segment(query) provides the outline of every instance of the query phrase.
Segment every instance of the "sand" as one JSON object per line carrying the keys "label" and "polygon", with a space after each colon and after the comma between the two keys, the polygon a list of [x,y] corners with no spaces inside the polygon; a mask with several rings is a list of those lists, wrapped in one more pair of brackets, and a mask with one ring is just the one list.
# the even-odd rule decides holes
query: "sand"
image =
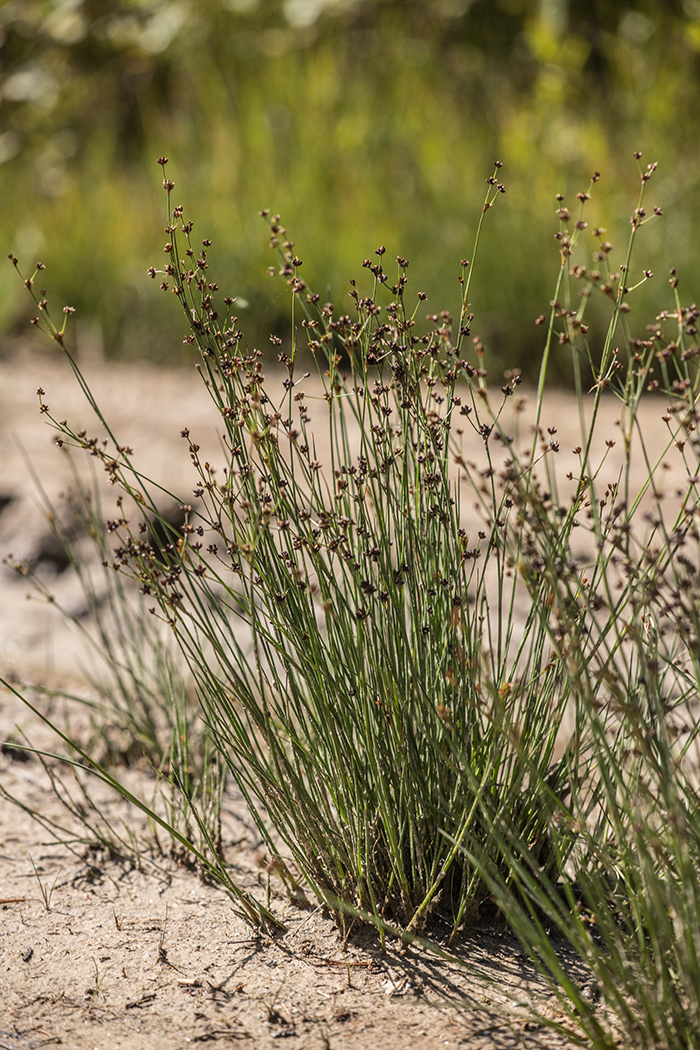
{"label": "sand", "polygon": [[[240,798],[231,790],[225,801],[227,858],[241,885],[270,896],[272,909],[286,922],[286,933],[260,934],[241,921],[223,891],[165,856],[143,857],[142,870],[87,849],[36,757],[6,751],[0,758],[0,784],[27,809],[0,801],[0,1050],[49,1046],[183,1050],[194,1043],[217,1042],[266,1047],[279,1038],[292,1050],[464,1047],[565,1047],[566,1039],[528,1020],[532,1003],[557,1018],[556,1004],[503,924],[478,926],[455,948],[460,962],[444,962],[424,950],[389,943],[383,952],[375,935],[364,929],[343,942],[330,917],[315,909],[294,906],[259,865],[260,849]],[[27,346],[0,361],[0,553],[28,559],[63,605],[80,620],[83,598],[49,531],[31,471],[39,477],[49,499],[55,502],[71,481],[68,465],[38,409],[37,388],[42,387],[51,410],[97,433],[100,429],[60,354],[38,353]],[[84,363],[90,385],[119,440],[133,447],[140,469],[162,482],[179,499],[188,500],[195,480],[180,431],[185,427],[217,455],[217,427],[207,394],[193,369],[168,370],[150,365],[119,365],[94,360]],[[25,693],[32,682],[84,690],[88,660],[79,633],[67,626],[54,603],[27,599],[28,582],[5,567],[0,572],[0,673]],[[10,692],[0,692],[0,740],[16,739],[17,725],[37,747],[54,749],[52,735]],[[556,428],[562,458],[574,461],[573,449],[579,441],[575,403],[568,393],[549,397],[542,423]],[[97,782],[86,785],[101,812],[115,826],[137,820],[127,804]],[[668,438],[660,399],[646,408],[642,426],[653,447],[661,450]],[[154,775],[145,763],[122,773],[134,792],[148,798]],[[616,438],[617,403],[606,400],[601,440]],[[670,495],[683,476],[672,448],[663,477]],[[28,808],[66,828],[57,840],[27,814]],[[308,398],[313,407],[320,390],[310,380]],[[116,494],[106,489],[105,515]],[[88,732],[79,719],[71,724],[75,732]],[[60,720],[63,711],[55,701],[51,713]]]}

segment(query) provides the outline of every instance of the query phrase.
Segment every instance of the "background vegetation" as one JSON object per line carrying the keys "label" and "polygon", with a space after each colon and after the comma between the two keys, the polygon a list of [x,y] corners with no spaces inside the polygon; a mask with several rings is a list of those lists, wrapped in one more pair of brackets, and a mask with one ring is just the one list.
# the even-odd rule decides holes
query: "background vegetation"
{"label": "background vegetation", "polygon": [[[532,373],[543,346],[533,318],[546,311],[557,266],[555,194],[584,190],[594,167],[603,173],[593,221],[610,227],[608,237],[621,248],[628,232],[613,223],[637,181],[631,151],[661,163],[653,202],[667,214],[650,235],[654,257],[688,272],[700,253],[694,230],[700,207],[696,105],[700,64],[700,3],[696,0],[585,0],[88,0],[8,0],[0,6],[0,183],[3,247],[29,266],[39,257],[51,268],[51,287],[77,310],[79,348],[96,347],[124,357],[178,360],[182,336],[173,312],[145,275],[162,233],[156,156],[169,154],[182,203],[197,212],[200,236],[210,236],[222,289],[237,297],[248,336],[265,348],[270,332],[287,333],[287,297],[270,290],[266,271],[271,261],[259,208],[280,212],[301,257],[310,259],[304,277],[346,307],[348,282],[379,242],[414,261],[411,288],[427,291],[432,310],[457,306],[459,260],[468,253],[487,175],[499,157],[509,197],[493,218],[487,252],[472,289],[477,329],[503,363]],[[0,331],[24,332],[28,306],[9,266],[0,269]]]}

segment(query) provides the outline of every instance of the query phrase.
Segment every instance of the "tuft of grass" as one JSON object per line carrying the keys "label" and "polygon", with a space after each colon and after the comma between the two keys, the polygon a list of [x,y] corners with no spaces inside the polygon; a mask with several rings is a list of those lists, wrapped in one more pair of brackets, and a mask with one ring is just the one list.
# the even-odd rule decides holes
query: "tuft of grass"
{"label": "tuft of grass", "polygon": [[[207,280],[209,240],[196,248],[182,208],[171,205],[172,182],[164,179],[170,212],[163,289],[173,288],[192,329],[187,338],[202,355],[198,367],[224,427],[222,471],[200,458],[196,437],[183,430],[198,481],[184,523],[164,546],[152,543],[142,513],[156,510],[155,495],[108,432],[107,445],[77,433],[49,415],[62,443],[88,448],[122,490],[119,518],[111,523],[114,569],[137,580],[153,615],[170,626],[189,666],[212,741],[246,799],[269,852],[295,862],[319,899],[342,915],[342,903],[418,934],[436,909],[453,933],[476,916],[483,893],[481,873],[465,860],[462,847],[480,841],[482,797],[494,798],[537,853],[549,855],[547,821],[517,763],[517,747],[503,726],[517,723],[541,774],[562,789],[579,761],[577,747],[553,757],[562,712],[560,671],[550,660],[540,619],[529,615],[523,636],[513,633],[514,585],[509,584],[499,515],[508,511],[494,484],[483,498],[494,509],[493,521],[471,542],[462,522],[462,492],[450,429],[462,419],[490,462],[491,427],[478,422],[485,372],[465,359],[472,319],[469,296],[473,266],[463,261],[459,318],[432,314],[426,335],[413,334],[425,295],[407,304],[408,260],[397,259],[395,279],[384,270],[384,248],[367,264],[371,295],[351,289],[357,315],[352,319],[310,291],[299,274],[301,264],[277,218],[268,217],[272,242],[292,291],[294,339],[290,354],[280,348],[281,375],[266,381],[259,351],[246,352],[228,296],[221,316],[214,305],[215,284]],[[303,377],[294,371],[300,329],[316,359],[323,391],[318,436],[312,433]],[[484,217],[503,191],[497,164],[490,178],[474,245],[476,255]],[[52,325],[45,302],[38,303],[54,337],[65,350],[64,331]],[[323,466],[316,456],[321,433],[330,460]],[[468,380],[465,400],[457,391]]]}
{"label": "tuft of grass", "polygon": [[[194,698],[191,679],[165,628],[147,615],[132,586],[110,569],[110,523],[105,523],[102,492],[94,469],[86,478],[71,459],[72,486],[57,505],[51,503],[31,465],[27,465],[42,499],[47,523],[81,589],[84,608],[65,608],[29,563],[9,556],[4,561],[28,582],[37,598],[50,603],[86,644],[82,672],[89,689],[77,692],[50,685],[32,687],[38,698],[48,702],[59,700],[66,712],[80,710],[90,729],[84,747],[101,766],[112,769],[145,761],[156,772],[153,805],[159,797],[163,801],[173,827],[206,854],[213,843],[213,861],[221,854],[221,798],[225,785],[225,769],[209,741]],[[44,766],[63,804],[84,830],[83,844],[107,849],[111,855],[126,857],[137,863],[145,843],[138,844],[131,828],[112,828],[90,796],[89,784],[77,774],[67,783],[56,768]],[[169,849],[181,862],[191,861],[179,838],[171,836]],[[197,805],[204,827],[193,824],[189,806],[193,802]],[[155,825],[151,825],[153,844],[160,851],[167,848],[159,842]]]}
{"label": "tuft of grass", "polygon": [[[177,527],[158,514],[158,486],[141,475],[91,400],[107,439],[72,430],[40,404],[63,444],[90,452],[120,491],[118,517],[109,524],[111,579],[137,582],[152,622],[169,627],[190,672],[210,744],[248,803],[252,819],[291,892],[298,892],[296,868],[317,899],[335,912],[340,926],[358,916],[409,938],[438,930],[453,938],[491,902],[500,907],[591,1046],[687,1047],[700,1046],[697,761],[700,614],[696,584],[699,565],[697,306],[683,304],[674,270],[669,305],[641,330],[630,323],[630,296],[654,276],[647,268],[633,281],[633,250],[640,229],[657,217],[645,210],[645,191],[657,165],[639,165],[640,189],[626,251],[616,265],[601,228],[594,229],[594,259],[585,262],[581,240],[595,176],[573,212],[559,201],[559,271],[549,316],[543,314],[544,348],[530,432],[522,442],[517,371],[494,382],[480,338],[472,334],[471,281],[485,220],[503,190],[498,163],[490,177],[470,260],[461,261],[459,309],[421,316],[426,296],[409,294],[409,263],[401,256],[389,268],[382,245],[364,264],[366,280],[350,285],[351,314],[322,299],[302,278],[302,262],[278,217],[264,213],[292,303],[291,345],[274,336],[280,370],[266,378],[261,351],[247,347],[229,296],[222,299],[208,272],[210,240],[196,244],[160,157],[168,206],[166,267],[149,271],[180,303],[222,434],[218,462],[184,429],[196,485]],[[571,354],[582,437],[563,471],[557,432],[547,425],[545,396],[554,354]],[[640,423],[640,403],[650,396],[666,407],[667,446],[652,447]],[[563,936],[591,973],[590,997],[571,976],[556,949]],[[671,451],[686,467],[686,484],[665,498],[661,472]],[[42,298],[39,318],[62,349],[89,399],[89,388]],[[586,314],[592,299],[609,312],[601,346],[594,344]],[[621,410],[615,438],[600,434],[602,400],[613,397]],[[317,381],[299,370],[302,349],[317,362]],[[251,921],[271,920],[247,896],[242,905]],[[645,469],[640,487],[631,466],[639,459]],[[148,520],[162,524],[158,542]]]}
{"label": "tuft of grass", "polygon": [[[528,469],[530,461],[513,454],[511,496],[518,519],[507,545],[545,625],[555,661],[565,674],[587,760],[585,773],[569,796],[548,785],[523,745],[518,760],[550,816],[550,844],[558,860],[547,872],[520,832],[488,800],[483,812],[490,833],[480,855],[470,854],[528,952],[548,977],[590,1046],[656,1048],[700,1046],[700,903],[697,878],[700,840],[698,816],[699,650],[697,575],[700,564],[698,437],[697,307],[682,303],[675,269],[670,272],[671,304],[636,336],[628,318],[632,251],[637,232],[645,222],[644,191],[656,165],[640,166],[641,186],[626,257],[615,273],[607,262],[602,272],[571,265],[564,259],[539,386],[543,391],[549,348],[557,343],[572,347],[582,421],[578,469],[564,474],[550,453],[540,480]],[[584,316],[588,295],[600,288],[611,303],[610,323],[599,361],[586,348]],[[654,446],[641,425],[639,403],[652,396],[669,431],[666,443]],[[615,397],[619,405],[619,433],[606,439],[603,454],[592,452],[601,443],[597,419],[603,397]],[[568,975],[555,946],[567,943],[587,966],[591,984],[584,990]],[[662,480],[670,455],[680,463],[686,480],[670,493]],[[590,367],[594,382],[587,396],[579,380],[582,359]],[[506,879],[487,862],[495,848],[506,858]],[[584,282],[582,303],[572,308],[572,285]],[[537,440],[558,452],[558,443],[541,429]],[[613,446],[622,441],[617,466],[607,463]],[[642,463],[642,484],[634,484],[634,461]]]}

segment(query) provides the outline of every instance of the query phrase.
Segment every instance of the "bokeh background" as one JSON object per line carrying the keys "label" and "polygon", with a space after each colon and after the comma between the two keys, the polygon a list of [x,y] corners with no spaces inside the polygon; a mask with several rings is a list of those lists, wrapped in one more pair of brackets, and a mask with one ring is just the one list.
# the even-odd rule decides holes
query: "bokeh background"
{"label": "bokeh background", "polygon": [[[5,0],[0,7],[0,248],[18,256],[26,270],[39,258],[48,265],[46,281],[52,303],[77,307],[74,330],[78,351],[178,363],[185,353],[176,301],[145,276],[148,265],[162,266],[166,211],[157,156],[167,154],[175,199],[196,222],[195,233],[211,238],[210,273],[224,292],[239,297],[239,317],[251,343],[269,348],[269,336],[289,327],[289,296],[283,283],[266,275],[272,258],[259,209],[278,211],[304,262],[303,277],[324,296],[346,305],[349,278],[367,276],[360,263],[381,243],[410,259],[410,290],[428,292],[428,309],[457,308],[459,259],[469,257],[486,185],[497,157],[508,191],[489,215],[473,286],[475,325],[498,364],[532,373],[541,349],[542,330],[532,324],[551,299],[557,270],[555,193],[572,202],[595,170],[602,172],[587,219],[605,226],[621,257],[640,182],[633,150],[660,164],[648,196],[665,214],[643,231],[638,266],[656,270],[654,292],[639,300],[639,315],[671,305],[664,274],[671,265],[681,272],[683,295],[691,302],[700,262],[700,0],[166,0]],[[6,346],[26,327],[32,304],[9,263],[0,263],[0,330]]]}

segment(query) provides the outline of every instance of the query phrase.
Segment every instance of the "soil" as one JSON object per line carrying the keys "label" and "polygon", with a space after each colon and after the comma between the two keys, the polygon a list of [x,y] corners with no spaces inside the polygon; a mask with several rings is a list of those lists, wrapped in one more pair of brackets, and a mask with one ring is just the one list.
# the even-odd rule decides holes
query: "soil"
{"label": "soil", "polygon": [[[365,930],[350,935],[345,944],[332,920],[318,909],[291,906],[281,887],[270,886],[270,905],[286,926],[285,933],[257,934],[236,915],[224,892],[164,858],[144,858],[143,871],[76,848],[70,841],[54,842],[25,811],[3,802],[0,821],[0,1048],[32,1048],[59,1044],[71,1048],[180,1050],[200,1042],[272,1047],[279,1038],[291,1050],[340,1048],[368,1050],[470,1046],[476,1048],[565,1048],[563,1037],[534,1023],[528,1011],[536,999],[556,1019],[555,1004],[517,944],[500,925],[479,929],[456,948],[461,964],[443,962],[427,952],[390,943],[383,952],[375,935]],[[38,761],[10,761],[6,755],[0,775],[4,787],[45,818],[66,822],[58,799],[48,788]],[[257,864],[254,843],[238,839],[226,852],[237,882],[264,898],[266,877]],[[114,822],[134,820],[126,804],[93,784],[91,794]],[[0,697],[0,732],[11,730],[13,714],[22,718],[13,697]],[[144,772],[130,776],[129,788],[149,792],[148,777]],[[227,800],[226,836],[236,819],[236,799]]]}
{"label": "soil", "polygon": [[[456,948],[461,963],[447,962],[421,949],[388,943],[384,952],[372,932],[356,931],[344,943],[330,917],[317,909],[294,906],[258,865],[259,845],[249,827],[242,801],[231,792],[225,803],[227,856],[239,882],[257,894],[269,892],[272,908],[287,926],[284,933],[262,935],[244,924],[221,889],[164,857],[144,857],[141,869],[86,851],[70,832],[52,837],[27,811],[63,825],[70,821],[36,757],[9,752],[0,755],[0,783],[25,809],[0,800],[0,1050],[49,1046],[180,1050],[197,1043],[228,1043],[268,1048],[281,1038],[290,1050],[468,1047],[478,1048],[567,1047],[564,1036],[532,1021],[531,1007],[559,1020],[555,1001],[503,925],[479,925]],[[37,387],[57,415],[96,426],[65,360],[26,349],[0,361],[0,553],[28,559],[66,606],[80,612],[80,594],[60,558],[35,492],[29,462],[53,501],[70,481],[68,467],[38,411]],[[157,476],[178,499],[187,499],[193,481],[182,427],[216,449],[216,427],[206,392],[193,370],[169,371],[149,365],[112,365],[94,359],[84,365],[92,389],[119,439],[132,446],[144,473]],[[26,601],[27,582],[5,568],[0,571],[0,675],[16,682],[74,685],[83,679],[81,643],[49,602]],[[38,747],[55,747],[49,731],[7,690],[0,693],[0,741],[15,738],[17,725]],[[555,427],[564,458],[579,441],[575,405],[569,394],[559,394],[548,401],[543,425]],[[138,818],[121,798],[96,782],[88,790],[109,822],[133,827]],[[668,440],[661,401],[653,401],[643,420],[645,435],[660,448]],[[126,770],[130,788],[146,796],[154,783],[149,767]],[[615,436],[616,404],[605,401],[602,439]],[[666,473],[669,494],[680,475],[674,460]]]}

